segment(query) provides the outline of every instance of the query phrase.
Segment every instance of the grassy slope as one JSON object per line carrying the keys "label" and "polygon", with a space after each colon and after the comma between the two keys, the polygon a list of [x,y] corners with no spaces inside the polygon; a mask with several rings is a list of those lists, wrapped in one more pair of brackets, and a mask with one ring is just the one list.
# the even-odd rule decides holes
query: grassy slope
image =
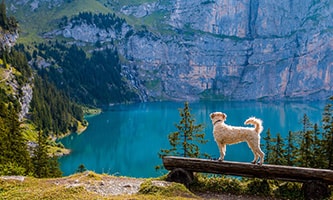
{"label": "grassy slope", "polygon": [[56,29],[58,24],[56,20],[60,20],[64,16],[70,17],[71,16],[77,14],[81,12],[106,13],[111,11],[101,3],[97,1],[89,0],[76,0],[69,3],[65,3],[58,7],[54,7],[53,9],[49,9],[46,4],[42,3],[40,7],[33,12],[28,4],[21,7],[14,13],[9,13],[9,15],[14,15],[18,19],[21,29],[21,34],[19,40],[20,43],[30,43],[34,41],[39,42],[43,39],[40,37],[41,33],[47,32]]}
{"label": "grassy slope", "polygon": [[[49,9],[45,3],[41,3],[40,7],[32,12],[29,3],[20,7],[13,13],[10,12],[7,14],[15,16],[19,22],[21,29],[20,37],[18,41],[19,43],[30,44],[33,42],[42,42],[44,39],[40,36],[44,33],[57,29],[58,22],[63,16],[67,16],[68,18],[81,12],[104,13],[111,13],[115,12],[118,16],[123,18],[131,25],[140,29],[143,25],[153,32],[162,33],[170,29],[161,23],[167,13],[163,12],[155,12],[148,16],[138,19],[132,16],[123,15],[119,10],[124,6],[136,6],[143,3],[151,3],[157,0],[141,0],[137,1],[129,0],[120,1],[113,4],[111,8],[107,0],[75,0],[70,3],[65,2],[60,6]],[[116,11],[112,10],[113,7]]]}

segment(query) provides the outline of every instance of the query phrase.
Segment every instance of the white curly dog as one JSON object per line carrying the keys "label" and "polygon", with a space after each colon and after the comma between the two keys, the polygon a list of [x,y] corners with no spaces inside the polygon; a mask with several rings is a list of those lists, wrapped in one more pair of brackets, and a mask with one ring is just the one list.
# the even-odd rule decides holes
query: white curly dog
{"label": "white curly dog", "polygon": [[262,120],[252,117],[246,120],[243,124],[251,124],[255,127],[242,127],[232,126],[225,124],[227,116],[225,113],[219,112],[215,112],[210,114],[211,119],[214,127],[213,132],[214,138],[218,146],[220,153],[219,161],[223,161],[224,157],[226,153],[226,144],[234,144],[242,142],[246,142],[251,149],[254,155],[254,159],[252,162],[253,164],[257,163],[257,162],[260,157],[260,165],[262,165],[264,161],[264,155],[265,155],[262,151],[260,147],[260,133],[263,131]]}

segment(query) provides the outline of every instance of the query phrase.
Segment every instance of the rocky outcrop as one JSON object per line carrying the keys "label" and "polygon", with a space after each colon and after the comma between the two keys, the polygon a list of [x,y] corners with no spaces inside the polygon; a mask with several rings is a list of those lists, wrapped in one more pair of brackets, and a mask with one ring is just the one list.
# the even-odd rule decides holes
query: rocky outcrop
{"label": "rocky outcrop", "polygon": [[[10,68],[6,74],[5,78],[1,80],[0,81],[1,82],[3,81],[11,87],[13,92],[14,97],[18,99],[21,106],[21,109],[19,113],[19,120],[22,121],[24,117],[28,114],[29,110],[29,105],[32,99],[32,88],[30,84],[31,83],[28,83],[22,87],[18,84],[17,79],[14,73],[13,72],[13,67],[10,67]],[[3,30],[0,26],[0,41],[1,49],[3,50],[5,49],[10,51],[11,48],[15,45],[17,40],[19,36],[18,31],[13,31]]]}
{"label": "rocky outcrop", "polygon": [[66,38],[71,38],[75,40],[80,42],[91,43],[95,44],[97,42],[101,42],[103,43],[110,42],[113,40],[123,39],[121,38],[124,37],[124,32],[125,34],[131,29],[125,24],[123,25],[120,31],[114,29],[114,27],[109,27],[106,29],[99,28],[92,24],[83,23],[79,25],[75,25],[72,23],[70,23],[64,27],[61,28],[61,29],[46,33],[43,36],[46,38],[50,38],[61,35],[65,37]]}
{"label": "rocky outcrop", "polygon": [[19,36],[18,32],[16,31],[12,32],[6,31],[8,30],[3,30],[0,26],[0,40],[1,48],[4,49],[9,49],[15,45],[17,40]]}
{"label": "rocky outcrop", "polygon": [[19,120],[22,121],[24,117],[26,117],[29,111],[30,105],[31,100],[32,102],[33,94],[33,90],[30,84],[27,84],[21,88],[22,92],[22,97],[20,97],[19,101],[21,106],[21,110],[19,114]]}
{"label": "rocky outcrop", "polygon": [[6,81],[6,85],[7,83],[11,88],[13,97],[17,99],[21,107],[21,109],[18,114],[18,118],[20,122],[21,121],[28,115],[30,106],[30,102],[32,101],[33,95],[32,83],[30,82],[29,82],[22,86],[17,82],[17,78],[15,74],[13,72],[13,68],[12,66],[9,72],[8,71],[8,75],[5,80],[4,78],[2,81]]}

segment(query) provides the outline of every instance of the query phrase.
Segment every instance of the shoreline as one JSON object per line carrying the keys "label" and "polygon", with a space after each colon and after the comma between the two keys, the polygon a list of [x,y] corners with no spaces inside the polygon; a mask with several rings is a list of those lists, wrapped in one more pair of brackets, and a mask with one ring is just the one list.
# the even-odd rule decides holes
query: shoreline
{"label": "shoreline", "polygon": [[[79,122],[78,128],[76,132],[73,132],[69,131],[66,133],[62,135],[57,137],[55,136],[51,136],[51,140],[55,142],[58,140],[60,140],[73,134],[77,134],[79,135],[83,133],[88,128],[89,124],[87,120],[85,119],[88,118],[93,117],[98,115],[101,114],[102,110],[100,109],[87,109],[85,113],[84,118],[85,125],[84,126],[82,122]],[[68,155],[71,153],[71,149],[69,149],[64,146],[63,148],[58,148],[53,155],[59,157]]]}

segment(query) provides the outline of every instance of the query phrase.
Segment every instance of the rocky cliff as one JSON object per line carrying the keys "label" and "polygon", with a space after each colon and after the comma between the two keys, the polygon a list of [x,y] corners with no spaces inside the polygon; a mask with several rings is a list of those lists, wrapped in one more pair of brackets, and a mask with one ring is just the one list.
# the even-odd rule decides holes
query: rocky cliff
{"label": "rocky cliff", "polygon": [[[165,22],[173,28],[178,34],[155,36],[146,35],[146,37],[132,36],[124,45],[123,53],[127,58],[131,58],[137,68],[139,79],[151,86],[148,90],[150,95],[169,98],[189,98],[210,97],[242,100],[249,99],[276,99],[293,98],[322,99],[333,94],[333,15],[333,1],[297,1],[253,0],[227,1],[223,0],[207,1],[177,0],[161,8],[168,11]],[[138,13],[132,6],[132,13]],[[157,5],[155,9],[162,9]]]}
{"label": "rocky cliff", "polygon": [[69,24],[46,34],[48,38],[61,35],[79,42],[94,44],[98,42],[107,45],[110,40],[116,41],[117,48],[124,59],[123,66],[123,75],[141,94],[142,100],[172,99],[183,100],[193,100],[203,98],[242,100],[261,99],[325,99],[333,94],[333,2],[329,0],[318,1],[288,0],[234,0],[182,0],[168,1],[157,0],[142,4],[124,5],[117,1],[113,2],[108,1],[105,6],[114,11],[120,16],[125,16],[130,19],[127,23],[123,24],[121,31],[116,31],[112,27],[104,30],[90,24]]}
{"label": "rocky cliff", "polygon": [[7,49],[12,47],[16,44],[17,38],[18,40],[19,35],[17,31],[13,32],[10,32],[6,30],[2,30],[4,29],[0,27],[0,41],[1,49]]}
{"label": "rocky cliff", "polygon": [[[19,114],[19,121],[22,121],[24,117],[28,114],[29,110],[29,106],[32,99],[32,95],[33,93],[32,88],[32,84],[29,80],[29,82],[24,84],[25,85],[20,85],[18,82],[18,77],[15,67],[21,67],[19,66],[10,66],[0,65],[0,67],[4,68],[6,72],[4,78],[0,80],[0,82],[4,82],[4,84],[9,86],[11,89],[6,92],[10,91],[9,95],[13,95],[14,98],[17,99],[21,107],[21,109],[18,114]],[[1,46],[0,50],[1,58],[3,53],[2,51],[4,50],[11,51],[11,49],[16,43],[19,36],[18,31],[11,32],[4,30],[0,27],[0,46]],[[33,78],[31,77],[27,77],[31,80]],[[10,69],[5,69],[8,68]]]}

